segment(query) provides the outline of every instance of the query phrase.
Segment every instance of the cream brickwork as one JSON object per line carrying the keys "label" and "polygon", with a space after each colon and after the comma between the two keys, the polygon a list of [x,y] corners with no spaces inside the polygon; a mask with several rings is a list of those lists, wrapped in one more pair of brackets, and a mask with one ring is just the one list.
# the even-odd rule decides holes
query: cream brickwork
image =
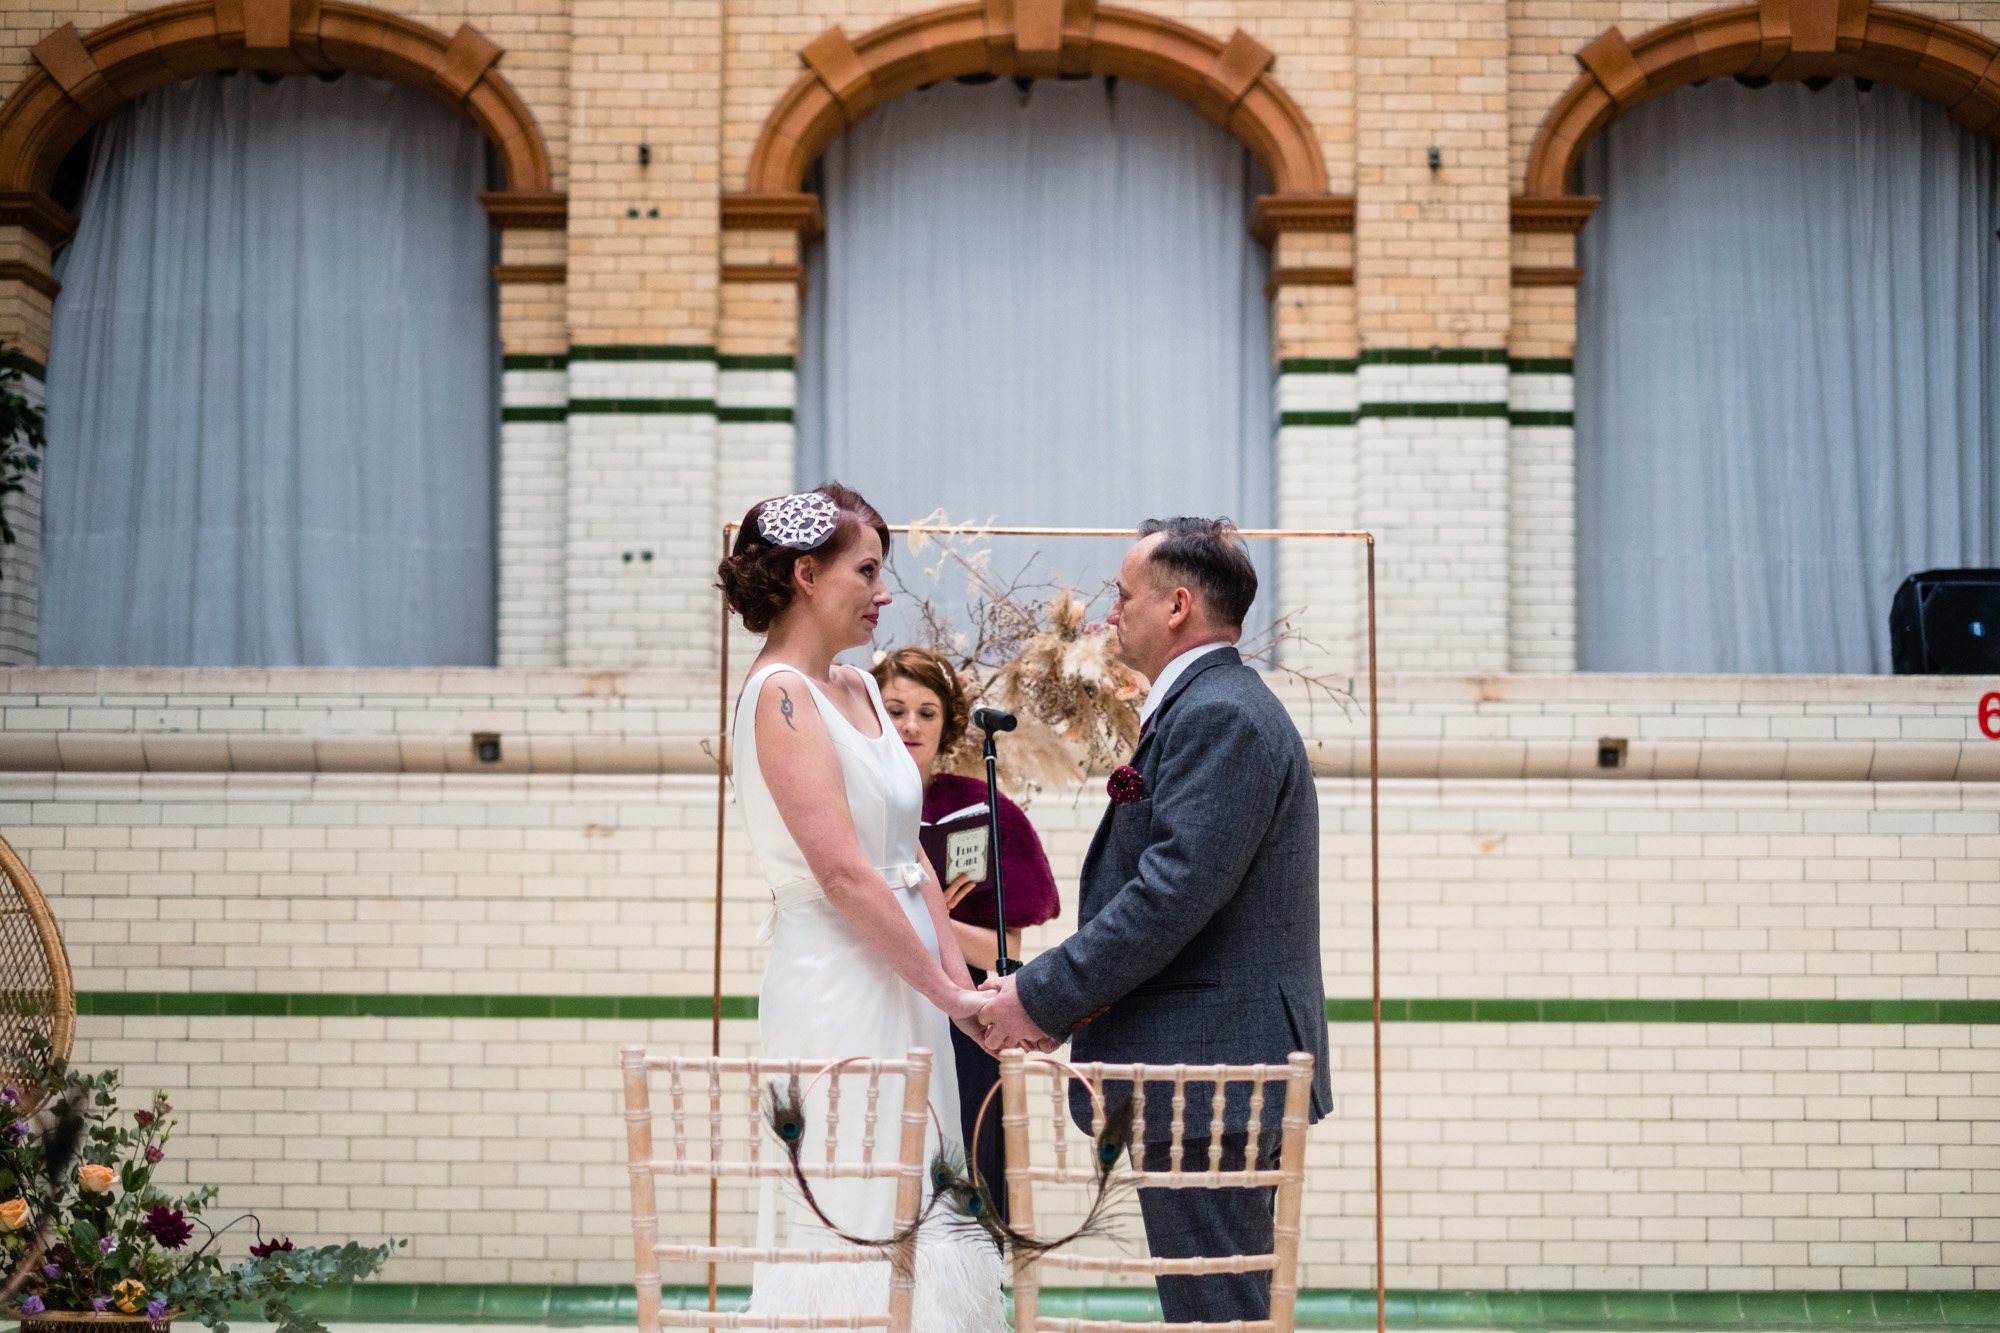
{"label": "cream brickwork", "polygon": [[[685,0],[672,6],[637,7],[614,0],[573,0],[575,48],[568,291],[571,341],[583,344],[714,344],[717,307],[719,236],[718,170],[722,24],[720,0]],[[651,165],[639,163],[640,144],[650,147]]]}
{"label": "cream brickwork", "polygon": [[[1387,1028],[1391,1282],[1415,1287],[1963,1287],[2000,1280],[1986,1167],[2000,1068],[1997,1029],[1959,1025],[1397,1023]],[[637,995],[705,992],[713,787],[696,779],[21,776],[0,779],[0,821],[52,894],[85,990]],[[2000,982],[1983,959],[2000,927],[2000,786],[1390,782],[1385,789],[1384,965],[1391,997],[1994,999]],[[612,1282],[627,1262],[613,1048],[622,1040],[705,1047],[705,1024],[503,1019],[86,1018],[83,1058],[124,1064],[130,1082],[173,1087],[189,1125],[176,1160],[199,1162],[233,1205],[271,1208],[294,1235],[394,1232],[414,1237],[405,1280]],[[1367,1030],[1335,1025],[1337,1114],[1313,1133],[1306,1260],[1309,1285],[1367,1285]],[[1366,808],[1360,783],[1322,783],[1324,948],[1335,998],[1366,994]],[[739,837],[730,860],[725,990],[754,994],[763,890]],[[1032,808],[1065,892],[1065,917],[1030,933],[1030,953],[1072,927],[1074,877],[1098,804],[1046,798]],[[687,1192],[674,1225],[699,1229],[703,1201]],[[754,1039],[751,1024],[730,1023],[732,1050]]]}
{"label": "cream brickwork", "polygon": [[[1508,224],[1504,147],[1507,24],[1504,6],[1484,0],[1386,0],[1361,6],[1357,15],[1356,260],[1361,347],[1501,347],[1506,336]],[[1427,148],[1439,148],[1442,166],[1434,173],[1427,165]]]}

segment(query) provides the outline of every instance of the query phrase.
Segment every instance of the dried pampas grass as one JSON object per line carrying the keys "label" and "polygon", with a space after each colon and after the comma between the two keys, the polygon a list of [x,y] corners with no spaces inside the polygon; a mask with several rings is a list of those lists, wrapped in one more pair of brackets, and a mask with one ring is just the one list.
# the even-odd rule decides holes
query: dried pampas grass
{"label": "dried pampas grass", "polygon": [[[1067,590],[1060,590],[1039,610],[1040,627],[1020,640],[1012,659],[972,680],[973,705],[1006,709],[1018,718],[1018,727],[997,747],[999,780],[1009,791],[1028,794],[1043,788],[1066,786],[1120,763],[1138,743],[1140,707],[1146,690],[1145,680],[1118,661],[1116,629],[1086,620],[1087,604]],[[939,762],[940,771],[983,778],[983,733],[972,727]]]}
{"label": "dried pampas grass", "polygon": [[[997,745],[997,774],[1002,787],[1024,805],[1043,789],[1075,789],[1090,775],[1107,771],[1127,760],[1139,741],[1139,714],[1150,683],[1119,662],[1117,629],[1089,619],[1091,607],[1106,591],[1088,599],[1063,586],[995,576],[983,526],[951,523],[941,510],[909,528],[909,548],[922,562],[915,589],[890,569],[898,597],[913,602],[919,619],[918,642],[954,664],[972,707],[998,707],[1016,715],[1018,726]],[[1315,649],[1286,615],[1254,641],[1237,645],[1241,655],[1300,685],[1309,718],[1318,701],[1330,702],[1351,717],[1359,702],[1332,677],[1299,671],[1282,661],[1279,649],[1288,642]],[[938,759],[938,771],[983,779],[983,733],[973,727]],[[966,589],[963,610],[939,609],[946,573],[963,574]]]}
{"label": "dried pampas grass", "polygon": [[[1147,681],[1119,662],[1116,629],[1089,619],[1091,602],[1067,588],[995,576],[981,526],[950,523],[941,511],[910,528],[909,547],[923,562],[915,589],[897,578],[897,594],[914,602],[919,621],[919,641],[955,665],[972,707],[996,707],[1015,714],[1018,726],[997,744],[999,782],[1024,804],[1042,789],[1073,787],[1094,772],[1116,767],[1136,747]],[[938,760],[938,771],[983,779],[983,731],[972,728]],[[938,591],[949,572],[965,577],[963,610],[940,609]]]}

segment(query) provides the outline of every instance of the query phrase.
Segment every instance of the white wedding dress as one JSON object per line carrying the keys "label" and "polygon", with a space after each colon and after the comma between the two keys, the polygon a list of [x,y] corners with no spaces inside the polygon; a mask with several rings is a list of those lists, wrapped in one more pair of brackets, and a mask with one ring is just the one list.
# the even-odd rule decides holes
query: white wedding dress
{"label": "white wedding dress", "polygon": [[[762,1053],[767,1057],[801,1057],[824,1063],[844,1056],[904,1057],[912,1047],[928,1048],[933,1057],[929,1102],[935,1117],[927,1133],[926,1160],[942,1146],[961,1153],[957,1086],[949,1020],[859,940],[821,890],[772,800],[757,753],[753,718],[759,693],[773,673],[787,673],[799,706],[809,693],[836,747],[857,839],[932,955],[939,944],[921,890],[918,835],[923,793],[922,778],[890,722],[873,678],[863,672],[879,735],[864,735],[795,668],[775,663],[752,674],[738,701],[734,727],[735,791],[775,903],[763,935],[771,944],[758,1004]],[[922,1333],[997,1333],[1003,1326],[1002,1264],[985,1233],[951,1225],[941,1204],[919,1232],[913,1326]],[[882,1311],[887,1305],[888,1265],[884,1263],[758,1265],[753,1280],[750,1313],[828,1315]],[[894,1181],[813,1181],[813,1194],[832,1221],[851,1236],[885,1239],[894,1229]],[[795,1184],[766,1181],[760,1202],[758,1245],[838,1246],[798,1196]],[[838,1160],[860,1160],[866,1098],[865,1078],[843,1080],[835,1145]],[[900,1133],[901,1081],[884,1079],[875,1138],[876,1160],[893,1160]],[[825,1160],[826,1084],[823,1080],[806,1105],[808,1159]]]}

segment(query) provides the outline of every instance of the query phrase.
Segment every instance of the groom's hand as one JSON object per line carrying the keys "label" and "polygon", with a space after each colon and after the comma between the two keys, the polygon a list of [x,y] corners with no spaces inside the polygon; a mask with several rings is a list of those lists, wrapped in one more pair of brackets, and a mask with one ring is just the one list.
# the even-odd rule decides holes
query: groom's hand
{"label": "groom's hand", "polygon": [[994,993],[994,998],[979,1014],[979,1020],[985,1024],[984,1047],[995,1054],[1012,1044],[1034,1051],[1052,1051],[1060,1044],[1043,1032],[1026,1012],[1018,997],[1015,976],[989,977],[980,988]]}

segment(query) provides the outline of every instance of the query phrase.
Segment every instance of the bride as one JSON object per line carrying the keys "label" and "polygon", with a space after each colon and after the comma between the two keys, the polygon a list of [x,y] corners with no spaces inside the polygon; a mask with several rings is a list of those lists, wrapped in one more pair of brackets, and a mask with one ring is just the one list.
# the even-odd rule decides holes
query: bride
{"label": "bride", "polygon": [[[867,644],[888,594],[881,575],[889,546],[888,526],[860,495],[836,484],[754,505],[719,573],[725,597],[750,630],[768,635],[737,704],[734,726],[735,790],[774,901],[759,1012],[765,1057],[903,1057],[912,1046],[933,1053],[926,1155],[962,1145],[949,1023],[979,1039],[978,1013],[990,997],[974,989],[948,920],[936,876],[918,845],[923,783],[867,672],[834,663],[836,653]],[[919,1232],[913,1327],[928,1333],[994,1333],[1004,1322],[1000,1259],[981,1234],[931,1222]],[[823,1316],[885,1309],[888,1267],[886,1263],[758,1266],[749,1312]],[[833,1224],[851,1235],[882,1239],[893,1232],[894,1181],[815,1180],[812,1193]],[[837,1153],[842,1160],[859,1160],[864,1082],[858,1077],[842,1087]],[[790,1189],[783,1210],[789,1247],[837,1245]],[[808,1152],[822,1153],[827,1091],[823,1081],[806,1101]],[[777,1244],[775,1192],[767,1181],[760,1207],[758,1244]],[[895,1119],[888,1115],[876,1133],[877,1153],[894,1151]]]}

